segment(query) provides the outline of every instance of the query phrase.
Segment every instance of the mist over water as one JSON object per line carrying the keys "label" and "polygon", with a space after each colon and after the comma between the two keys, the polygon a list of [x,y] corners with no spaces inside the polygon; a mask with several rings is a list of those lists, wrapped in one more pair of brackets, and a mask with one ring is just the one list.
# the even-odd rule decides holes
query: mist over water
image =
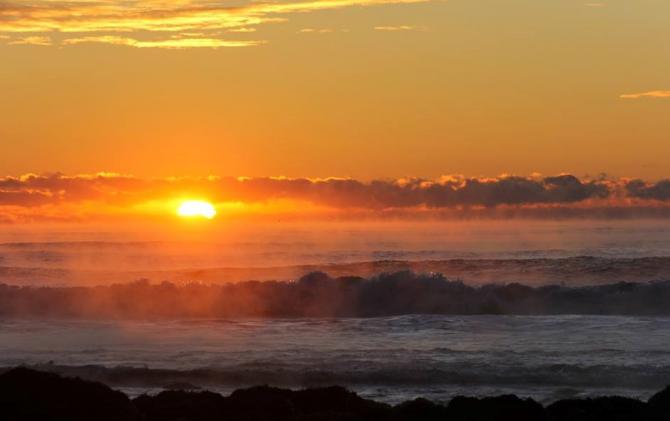
{"label": "mist over water", "polygon": [[480,395],[515,393],[547,401],[574,396],[617,394],[646,397],[670,382],[670,355],[668,351],[670,277],[670,225],[664,221],[597,221],[583,222],[474,221],[461,223],[406,223],[216,228],[187,231],[129,230],[124,233],[106,233],[96,229],[36,230],[4,226],[0,231],[0,319],[0,368],[23,364],[100,381],[134,394],[160,390],[177,381],[224,392],[240,387],[264,383],[293,387],[342,384],[376,399],[396,402],[419,396],[440,400],[459,394]]}
{"label": "mist over water", "polygon": [[[146,278],[155,283],[163,281],[221,283],[254,280],[290,280],[319,269],[333,276],[372,276],[381,273],[409,269],[419,272],[439,272],[450,278],[459,278],[470,284],[497,282],[521,282],[531,285],[558,283],[575,284],[670,279],[666,263],[661,259],[649,261],[649,257],[670,257],[670,221],[631,221],[505,221],[431,222],[346,223],[258,226],[230,226],[166,228],[154,227],[127,227],[116,232],[104,231],[96,227],[40,230],[8,226],[0,227],[0,282],[16,285],[102,285]],[[594,257],[603,259],[575,259],[569,262],[575,269],[565,277],[566,266],[556,259],[576,258]]]}

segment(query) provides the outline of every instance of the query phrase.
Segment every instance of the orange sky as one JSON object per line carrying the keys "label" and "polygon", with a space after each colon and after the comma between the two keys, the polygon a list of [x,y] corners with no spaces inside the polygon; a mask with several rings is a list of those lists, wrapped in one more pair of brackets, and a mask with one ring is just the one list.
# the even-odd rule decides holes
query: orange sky
{"label": "orange sky", "polygon": [[60,171],[72,175],[111,171],[143,177],[227,175],[309,177],[353,177],[360,180],[414,176],[434,179],[446,174],[493,176],[503,173],[596,175],[603,172],[617,176],[656,180],[667,177],[670,160],[670,2],[663,0],[641,1],[616,0],[590,5],[581,1],[493,0],[312,0],[271,2],[174,0],[94,1],[7,0],[0,7],[0,140],[3,154],[0,176]]}

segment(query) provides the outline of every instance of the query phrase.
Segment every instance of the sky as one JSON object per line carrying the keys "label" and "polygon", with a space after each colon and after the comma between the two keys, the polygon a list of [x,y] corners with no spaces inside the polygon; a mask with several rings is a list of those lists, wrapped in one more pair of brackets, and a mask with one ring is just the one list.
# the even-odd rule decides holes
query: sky
{"label": "sky", "polygon": [[[539,197],[521,203],[529,205],[618,200],[617,207],[641,198],[635,195],[640,182],[653,191],[643,199],[665,202],[670,149],[670,0],[609,0],[605,2],[516,0],[391,0],[224,1],[220,0],[1,0],[0,5],[0,142],[2,149],[0,206],[21,206],[21,214],[45,204],[43,195],[63,201],[74,196],[65,190],[29,190],[12,182],[23,176],[91,179],[103,172],[148,182],[181,178],[249,177],[267,180],[276,177],[304,180],[348,179],[374,190],[373,179],[404,187],[406,179],[442,185],[452,176],[460,180],[500,180],[513,175],[529,181],[572,173],[580,184],[607,179],[609,193],[580,193],[579,200],[550,198],[551,182],[540,181]],[[496,198],[437,200],[455,206],[509,206]],[[402,197],[403,206],[442,207],[426,198]],[[399,202],[379,199],[360,208],[396,207]],[[282,187],[270,198],[296,199]],[[324,201],[309,196],[309,203],[322,207]]]}

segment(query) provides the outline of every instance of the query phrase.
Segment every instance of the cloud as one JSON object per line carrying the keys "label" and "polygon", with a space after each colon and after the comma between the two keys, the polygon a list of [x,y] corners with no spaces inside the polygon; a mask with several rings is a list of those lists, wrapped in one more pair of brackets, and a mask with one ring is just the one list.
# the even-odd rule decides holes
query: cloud
{"label": "cloud", "polygon": [[130,38],[119,37],[115,36],[104,36],[100,37],[88,37],[68,39],[63,42],[64,44],[99,43],[129,46],[137,48],[152,48],[175,49],[198,48],[242,47],[255,46],[264,43],[264,41],[235,41],[207,38],[180,38],[163,40],[147,41],[141,41]]}
{"label": "cloud", "polygon": [[17,220],[26,215],[37,218],[49,214],[68,218],[74,208],[78,217],[83,213],[131,214],[148,204],[167,203],[187,197],[201,197],[218,204],[235,203],[250,206],[287,202],[297,204],[291,209],[308,213],[314,209],[347,213],[404,217],[444,217],[485,216],[508,217],[543,215],[547,217],[580,217],[597,214],[603,217],[627,217],[633,215],[670,216],[670,180],[651,181],[607,178],[581,179],[569,174],[544,177],[536,173],[530,176],[468,177],[453,174],[438,179],[408,178],[365,182],[347,178],[308,179],[302,178],[268,177],[252,178],[238,177],[176,178],[146,180],[126,175],[101,173],[92,175],[67,176],[59,173],[39,175],[30,174],[20,177],[0,178],[0,211],[5,219],[14,214]]}
{"label": "cloud", "polygon": [[399,26],[379,26],[374,28],[375,30],[386,31],[408,31],[412,30],[427,31],[427,27],[418,26],[403,25]]}
{"label": "cloud", "polygon": [[626,185],[628,196],[636,198],[657,200],[660,201],[670,201],[670,180],[661,180],[655,183],[651,183],[639,179],[630,181]]}
{"label": "cloud", "polygon": [[334,31],[333,30],[329,28],[319,29],[306,28],[301,30],[297,32],[300,33],[316,33],[318,34],[331,33]]}
{"label": "cloud", "polygon": [[255,28],[248,28],[245,27],[241,28],[237,28],[229,29],[228,32],[247,33],[252,33],[257,31],[257,29]]}
{"label": "cloud", "polygon": [[625,94],[620,96],[620,98],[628,99],[651,98],[670,98],[670,91],[651,91],[649,92],[633,94]]}
{"label": "cloud", "polygon": [[[20,33],[24,34],[65,37],[64,44],[75,44],[82,40],[142,48],[234,47],[256,45],[261,41],[234,42],[215,39],[210,32],[225,30],[229,32],[252,32],[255,26],[286,21],[285,15],[360,6],[419,3],[442,0],[311,0],[288,2],[273,2],[263,3],[251,1],[245,4],[233,6],[223,0],[213,0],[205,2],[197,0],[136,0],[129,2],[110,0],[100,0],[59,2],[51,0],[8,0],[0,5],[0,34]],[[187,42],[173,43],[163,40],[173,34],[186,32],[202,33],[201,42]]]}
{"label": "cloud", "polygon": [[52,45],[52,41],[50,37],[38,36],[32,36],[30,37],[26,37],[22,38],[9,42],[10,45],[31,45],[48,46]]}

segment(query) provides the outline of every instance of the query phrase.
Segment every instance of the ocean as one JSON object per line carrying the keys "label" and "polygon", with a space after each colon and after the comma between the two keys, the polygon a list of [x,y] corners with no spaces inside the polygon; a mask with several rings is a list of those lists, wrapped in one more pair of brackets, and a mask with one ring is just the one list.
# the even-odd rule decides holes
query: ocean
{"label": "ocean", "polygon": [[[670,223],[656,221],[526,222],[485,221],[444,224],[391,224],[384,226],[351,225],[310,228],[239,229],[227,236],[219,231],[189,238],[172,238],[163,232],[107,233],[90,229],[33,233],[4,227],[0,240],[0,368],[23,365],[104,382],[133,395],[176,387],[203,388],[227,393],[239,387],[266,384],[296,388],[340,384],[376,400],[394,403],[421,396],[443,402],[456,395],[484,396],[513,393],[546,403],[559,399],[613,394],[646,398],[670,382],[670,315],[665,294],[670,276]],[[272,291],[284,297],[262,295],[273,306],[249,317],[242,304],[233,312],[218,308],[194,313],[179,313],[184,291],[194,294],[229,294],[231,289],[209,290],[211,283],[259,290],[255,281],[279,281]],[[314,288],[352,277],[373,278],[377,289],[363,289],[370,281],[356,281],[356,306],[343,303],[317,317],[291,312],[290,294],[312,294]],[[150,297],[140,303],[169,300],[155,291],[181,291],[170,312],[128,308],[135,298],[110,285],[131,283]],[[406,287],[422,282],[421,295],[450,294],[453,288],[475,288],[461,298],[437,296],[417,307],[398,306],[398,295],[407,295]],[[72,310],[98,294],[115,295],[115,307],[105,313]],[[327,309],[335,298],[328,295],[300,299]],[[327,277],[302,276],[316,271],[329,273]],[[464,306],[439,306],[448,299]],[[494,312],[487,300],[497,299]],[[411,275],[381,275],[399,272]]]}

